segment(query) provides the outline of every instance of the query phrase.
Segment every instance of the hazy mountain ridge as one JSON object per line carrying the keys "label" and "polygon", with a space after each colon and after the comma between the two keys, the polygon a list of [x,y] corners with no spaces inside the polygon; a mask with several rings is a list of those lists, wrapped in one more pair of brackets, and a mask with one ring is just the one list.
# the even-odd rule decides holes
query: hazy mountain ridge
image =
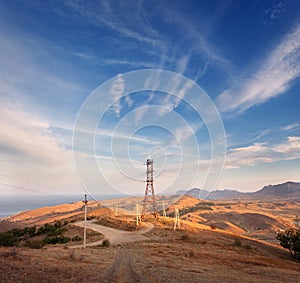
{"label": "hazy mountain ridge", "polygon": [[293,197],[300,197],[300,182],[285,182],[285,183],[274,185],[269,185],[265,186],[261,189],[255,192],[244,193],[237,190],[232,190],[228,189],[222,190],[218,190],[210,192],[206,190],[195,188],[185,191],[183,190],[177,191],[177,194],[184,194],[192,196],[197,198],[214,200],[219,199],[225,199],[248,198],[270,198]]}

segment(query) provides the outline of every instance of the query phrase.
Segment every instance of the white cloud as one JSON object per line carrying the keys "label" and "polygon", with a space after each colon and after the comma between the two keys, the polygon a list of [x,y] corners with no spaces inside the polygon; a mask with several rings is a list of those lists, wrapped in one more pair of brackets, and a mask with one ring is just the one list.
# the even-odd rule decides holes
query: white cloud
{"label": "white cloud", "polygon": [[[139,4],[138,8],[135,1],[133,6],[128,3],[119,3],[115,6],[104,1],[90,4],[71,1],[64,3],[68,6],[80,16],[82,20],[87,21],[97,26],[104,25],[124,37],[133,39],[143,43],[157,47],[163,51],[166,47],[166,41],[145,21],[146,13]],[[122,8],[122,17],[116,15],[115,10],[118,10]],[[100,10],[102,13],[95,13],[95,9]],[[133,23],[133,27],[129,27],[129,23]],[[137,8],[133,13],[132,7]]]}
{"label": "white cloud", "polygon": [[0,123],[0,140],[1,154],[19,162],[34,162],[46,164],[54,164],[64,162],[66,157],[65,151],[49,133],[49,124],[44,121],[30,117],[29,113],[22,112],[14,107],[13,105],[1,104],[0,109],[1,116]]}
{"label": "white cloud", "polygon": [[125,88],[124,80],[121,74],[119,74],[113,83],[111,88],[110,91],[110,92],[113,96],[115,102],[112,107],[115,113],[119,118],[120,116],[120,112],[122,108],[120,100],[124,92]]}
{"label": "white cloud", "polygon": [[188,55],[184,55],[183,57],[178,60],[177,68],[177,72],[181,74],[185,74],[184,73],[188,65],[190,58],[190,56]]}
{"label": "white cloud", "polygon": [[273,24],[274,21],[282,16],[286,11],[286,3],[280,1],[279,3],[275,3],[271,8],[268,8],[265,12],[265,19],[263,20],[263,24],[269,25]]}
{"label": "white cloud", "polygon": [[292,131],[300,129],[300,123],[294,123],[289,125],[288,125],[281,127],[281,129],[279,130],[286,131]]}
{"label": "white cloud", "polygon": [[274,151],[283,154],[285,154],[286,157],[290,159],[295,158],[299,158],[300,156],[300,137],[290,136],[286,142],[282,144],[278,145],[274,147]]}
{"label": "white cloud", "polygon": [[[49,129],[49,123],[25,111],[16,105],[2,102],[0,106],[0,151],[1,175],[6,177],[1,177],[0,192],[11,190],[11,193],[21,192],[22,187],[30,188],[36,192],[45,193],[71,193],[80,192],[80,186],[76,175],[71,152],[65,149],[63,145],[58,142]],[[13,187],[5,187],[4,183]],[[17,186],[19,189],[12,186]],[[31,181],[32,184],[28,185]]]}
{"label": "white cloud", "polygon": [[253,166],[262,163],[270,163],[279,161],[296,159],[300,158],[300,137],[291,136],[281,143],[273,145],[265,143],[255,143],[251,145],[244,147],[235,148],[228,151],[226,161],[226,169],[237,168],[245,166]]}
{"label": "white cloud", "polygon": [[283,93],[289,89],[293,81],[300,76],[300,67],[299,63],[300,57],[300,24],[293,31],[285,36],[281,42],[265,61],[261,65],[257,72],[252,76],[236,83],[236,85],[231,89],[227,89],[218,97],[216,102],[219,110],[223,112],[230,111],[243,111],[251,107],[262,103]]}

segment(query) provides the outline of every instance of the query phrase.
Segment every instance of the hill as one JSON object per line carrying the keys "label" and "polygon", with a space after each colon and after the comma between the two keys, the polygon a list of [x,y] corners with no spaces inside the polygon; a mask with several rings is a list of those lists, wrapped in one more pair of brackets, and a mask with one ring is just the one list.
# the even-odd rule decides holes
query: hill
{"label": "hill", "polygon": [[[56,220],[62,220],[65,237],[82,239],[76,243],[46,245],[39,249],[30,249],[22,246],[20,241],[19,247],[0,247],[0,265],[5,272],[0,273],[0,282],[162,282],[236,282],[243,278],[243,282],[284,282],[288,279],[292,282],[298,282],[300,272],[288,252],[278,245],[275,234],[278,229],[284,229],[291,226],[296,215],[300,215],[299,202],[288,200],[249,199],[239,200],[201,200],[188,195],[179,196],[158,196],[158,208],[162,209],[162,202],[168,204],[166,217],[155,218],[148,216],[141,225],[136,226],[135,207],[137,201],[141,202],[142,197],[123,198],[99,202],[89,202],[88,217],[94,219],[87,222],[88,237],[88,249],[82,249],[83,219],[82,202],[38,209],[17,215],[10,219],[12,225],[39,225]],[[175,205],[180,208],[180,229],[174,230],[173,214]],[[111,243],[110,247],[99,245],[107,238]],[[115,203],[119,204],[118,214],[114,212]],[[0,227],[6,224],[7,220],[0,222]]]}
{"label": "hill", "polygon": [[252,193],[253,196],[266,197],[300,197],[300,182],[296,183],[297,182],[286,182],[286,183],[274,185],[269,185],[264,187],[260,190],[254,193]]}
{"label": "hill", "polygon": [[241,192],[237,190],[226,189],[224,190],[218,190],[210,192],[202,189],[196,188],[189,190],[185,191],[183,190],[177,191],[177,194],[184,194],[192,196],[201,199],[217,200],[220,199],[236,199],[259,198],[300,198],[300,182],[287,182],[281,184],[264,186],[263,188],[255,192],[247,193]]}
{"label": "hill", "polygon": [[[220,202],[201,201],[189,196],[185,196],[177,202],[186,213],[181,215],[181,229],[174,231],[172,218],[148,219],[146,224],[152,226],[137,241],[133,241],[140,231],[121,232],[122,226],[117,229],[107,228],[114,236],[119,234],[123,238],[129,235],[132,242],[123,241],[114,245],[112,239],[110,247],[90,246],[84,250],[82,246],[62,245],[51,245],[38,249],[0,247],[0,266],[5,272],[0,273],[0,282],[164,282],[239,282],[242,277],[244,282],[284,282],[288,279],[292,282],[298,282],[299,272],[295,263],[291,258],[288,251],[278,246],[254,238],[250,238],[251,234],[242,235],[246,230],[254,228],[269,229],[278,223],[269,217],[256,214],[246,213],[246,208],[250,211],[259,210],[261,214],[270,211],[276,211],[276,206],[260,206],[256,204],[231,204]],[[129,221],[135,223],[134,218],[127,215],[118,215],[108,214],[107,219],[116,223],[123,221]],[[201,224],[192,221],[188,214],[198,215],[200,212],[205,218]],[[88,228],[97,227],[97,222],[88,221]],[[67,227],[76,227],[74,223],[69,223]],[[98,234],[93,236],[102,238],[102,234]],[[104,236],[109,238],[104,229]],[[95,208],[95,213],[100,208]]]}
{"label": "hill", "polygon": [[183,190],[181,190],[177,191],[176,194],[181,195],[185,195],[183,194],[187,195],[197,198],[202,199],[206,199],[210,194],[210,192],[206,190],[195,188],[193,188],[187,191]]}

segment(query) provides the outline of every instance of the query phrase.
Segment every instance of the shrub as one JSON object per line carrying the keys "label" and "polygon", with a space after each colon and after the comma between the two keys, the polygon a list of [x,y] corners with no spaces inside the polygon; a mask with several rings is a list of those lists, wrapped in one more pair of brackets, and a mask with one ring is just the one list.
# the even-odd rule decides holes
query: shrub
{"label": "shrub", "polygon": [[65,230],[65,228],[61,228],[62,225],[61,222],[56,222],[54,225],[46,224],[40,227],[37,232],[36,234],[39,235],[45,234],[50,237],[53,236],[57,236],[62,234]]}
{"label": "shrub", "polygon": [[102,242],[102,247],[109,247],[110,245],[110,243],[108,239],[104,239]]}
{"label": "shrub", "polygon": [[82,240],[82,237],[78,236],[77,234],[75,237],[71,238],[72,243],[73,242],[80,241]]}
{"label": "shrub", "polygon": [[31,241],[27,240],[25,246],[26,246],[33,249],[39,249],[43,248],[44,244],[44,242],[40,240],[29,240]]}
{"label": "shrub", "polygon": [[237,238],[234,240],[234,241],[233,245],[238,247],[242,246],[241,240]]}
{"label": "shrub", "polygon": [[59,236],[55,236],[53,237],[48,237],[44,239],[43,238],[43,243],[46,244],[63,244],[68,243],[71,239],[69,237]]}
{"label": "shrub", "polygon": [[179,238],[183,241],[189,241],[190,239],[190,238],[188,234],[184,234]]}
{"label": "shrub", "polygon": [[280,245],[284,248],[288,249],[292,257],[295,258],[300,259],[300,230],[296,228],[289,228],[289,229],[282,231],[278,231],[276,234],[276,238],[280,241]]}
{"label": "shrub", "polygon": [[244,245],[243,247],[247,250],[251,250],[253,248],[249,245]]}
{"label": "shrub", "polygon": [[9,247],[16,246],[19,242],[19,238],[17,236],[16,237],[12,231],[6,231],[8,232],[4,232],[0,233],[0,246],[11,246]]}
{"label": "shrub", "polygon": [[211,225],[210,223],[210,228],[212,229],[216,229],[218,227],[216,225],[212,223]]}

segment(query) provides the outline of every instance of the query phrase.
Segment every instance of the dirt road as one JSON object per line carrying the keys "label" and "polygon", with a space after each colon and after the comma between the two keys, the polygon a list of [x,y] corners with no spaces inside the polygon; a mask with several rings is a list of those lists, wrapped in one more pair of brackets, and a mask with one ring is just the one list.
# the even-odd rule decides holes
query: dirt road
{"label": "dirt road", "polygon": [[[148,239],[144,234],[153,229],[153,224],[149,223],[143,223],[147,226],[146,227],[139,230],[130,232],[116,229],[109,227],[101,225],[95,224],[95,220],[90,220],[92,221],[87,221],[87,228],[91,229],[102,234],[104,234],[105,238],[108,239],[111,245],[119,245],[119,244],[132,242],[143,241]],[[101,241],[103,240],[87,244],[87,246],[94,246],[99,245],[103,242]],[[84,221],[77,223],[78,226],[83,227],[84,227]]]}

